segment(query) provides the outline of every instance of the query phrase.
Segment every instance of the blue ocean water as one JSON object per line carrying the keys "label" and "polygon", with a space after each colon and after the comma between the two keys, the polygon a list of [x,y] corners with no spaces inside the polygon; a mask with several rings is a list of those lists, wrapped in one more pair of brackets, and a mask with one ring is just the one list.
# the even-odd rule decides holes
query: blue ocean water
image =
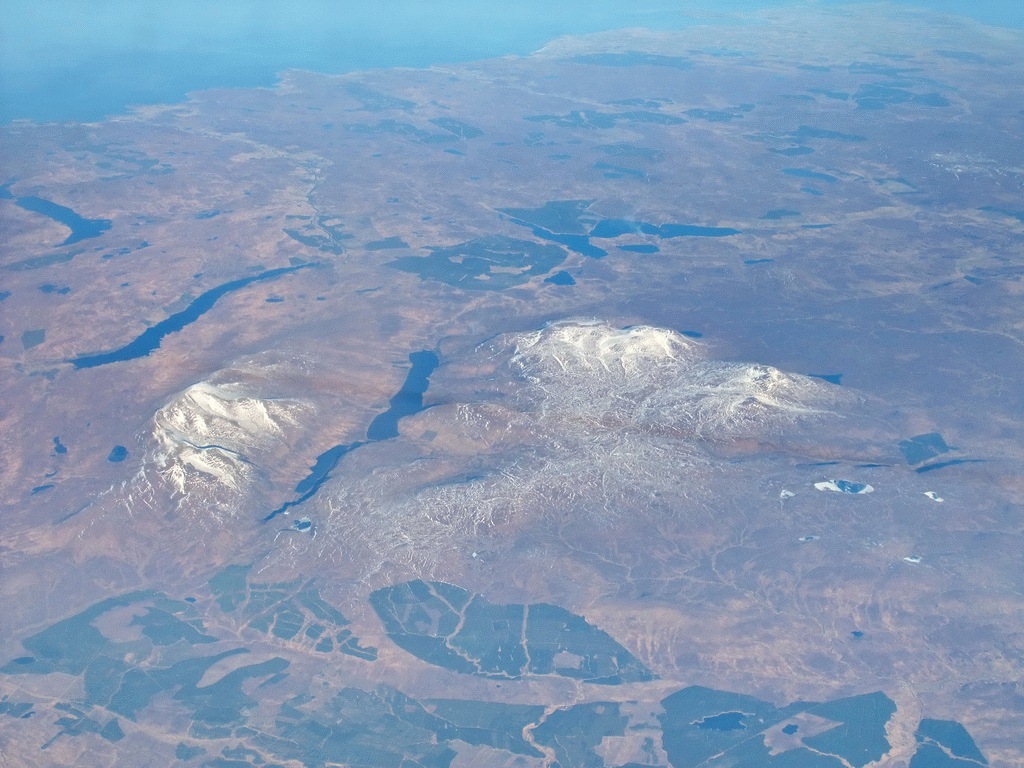
{"label": "blue ocean water", "polygon": [[[621,0],[508,0],[497,5],[473,0],[373,0],[369,2],[310,0],[282,3],[275,0],[171,0],[144,4],[131,0],[0,0],[0,123],[16,119],[92,121],[123,112],[132,104],[179,102],[188,91],[217,87],[245,87],[273,85],[276,73],[291,67],[331,73],[387,67],[410,67],[528,53],[557,36],[634,26],[669,29],[721,19],[724,14],[784,6],[843,5],[850,0],[717,0],[641,0],[632,3]],[[991,24],[1024,28],[1024,6],[1004,0],[894,0],[899,3],[964,15]]]}

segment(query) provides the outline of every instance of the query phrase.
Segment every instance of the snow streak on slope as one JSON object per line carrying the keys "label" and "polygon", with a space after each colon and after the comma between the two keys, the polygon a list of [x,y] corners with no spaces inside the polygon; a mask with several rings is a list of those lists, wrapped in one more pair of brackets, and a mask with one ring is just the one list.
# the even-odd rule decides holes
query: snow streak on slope
{"label": "snow streak on slope", "polygon": [[312,406],[296,399],[279,399],[262,396],[255,385],[240,382],[222,373],[217,380],[199,382],[182,392],[155,413],[146,464],[162,478],[167,490],[184,501],[200,503],[245,497],[253,488],[253,484],[265,475],[275,453],[287,451],[289,444],[311,414]]}
{"label": "snow streak on slope", "polygon": [[546,413],[555,418],[582,418],[607,427],[629,425],[646,431],[718,441],[764,437],[771,439],[780,428],[800,420],[826,415],[840,398],[838,390],[808,377],[789,374],[764,365],[727,363],[705,359],[702,346],[671,330],[642,326],[619,329],[597,322],[567,321],[509,340],[511,368],[533,384]]}
{"label": "snow streak on slope", "polygon": [[484,382],[494,396],[490,402],[457,402],[440,405],[402,421],[399,439],[359,451],[334,477],[309,512],[318,529],[312,549],[336,563],[338,558],[360,563],[364,573],[394,565],[428,574],[484,537],[571,519],[602,527],[684,513],[710,498],[709,484],[722,472],[722,455],[787,452],[794,437],[802,445],[814,445],[826,423],[837,424],[854,399],[835,386],[761,365],[727,363],[706,358],[703,346],[671,330],[642,326],[620,329],[600,322],[568,320],[528,333],[502,335],[475,350],[467,359],[452,361],[452,368],[472,371],[477,381],[434,380],[430,394],[442,399],[451,393],[479,391]]}

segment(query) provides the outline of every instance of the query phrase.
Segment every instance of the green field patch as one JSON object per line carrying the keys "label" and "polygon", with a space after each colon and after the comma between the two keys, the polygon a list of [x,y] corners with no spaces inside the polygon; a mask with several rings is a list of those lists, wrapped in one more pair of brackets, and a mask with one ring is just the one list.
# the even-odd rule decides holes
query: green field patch
{"label": "green field patch", "polygon": [[125,736],[116,718],[108,720],[105,724],[93,717],[88,716],[86,712],[74,705],[62,702],[54,705],[54,709],[65,714],[56,718],[55,723],[61,730],[42,745],[42,749],[46,749],[62,737],[69,736],[73,737],[85,734],[96,734],[108,741],[113,742],[119,741]]}
{"label": "green field patch", "polygon": [[85,252],[81,250],[50,254],[29,258],[13,262],[2,267],[2,269],[10,271],[23,271],[41,268],[51,266],[62,263],[70,262],[76,256]]}
{"label": "green field patch", "polygon": [[450,118],[443,117],[439,118],[430,119],[429,122],[453,134],[459,138],[470,139],[484,135],[484,131],[472,125]]}
{"label": "green field patch", "polygon": [[563,115],[538,115],[524,116],[524,120],[550,124],[565,128],[598,129],[607,129],[615,127],[618,123],[650,123],[668,125],[678,125],[688,122],[685,119],[668,114],[643,110],[609,113],[592,110],[575,110]]}
{"label": "green field patch", "polygon": [[[836,131],[809,126],[801,125],[797,130],[782,134],[783,137],[798,143],[810,139],[817,139],[847,142],[861,142],[866,140],[865,136],[854,134],[848,134]],[[848,98],[848,94],[827,94],[834,98]]]}
{"label": "green field patch", "polygon": [[247,576],[252,566],[232,565],[215,575],[209,580],[208,585],[223,613],[231,613],[244,603],[247,597]]}
{"label": "green field patch", "polygon": [[[198,687],[199,678],[184,679],[185,675],[167,675],[167,682],[179,687],[173,698],[182,702],[193,711],[193,730],[196,723],[215,728],[239,725],[246,721],[246,711],[257,708],[259,701],[245,693],[243,687],[248,679],[263,678],[280,673],[289,666],[289,661],[276,657],[257,664],[249,665],[235,669],[209,685]],[[210,667],[220,657],[210,657]]]}
{"label": "green field patch", "polygon": [[[663,700],[664,714],[660,715],[663,731],[663,745],[673,768],[698,768],[722,765],[756,765],[768,768],[841,768],[845,765],[860,768],[886,755],[891,748],[886,736],[886,726],[897,707],[881,691],[825,703],[798,702],[779,708],[750,696],[693,686],[678,691]],[[765,744],[765,732],[774,726],[801,713],[835,723],[819,732],[802,738],[799,747],[772,754]],[[784,733],[795,734],[798,728],[789,727]]]}
{"label": "green field patch", "polygon": [[416,580],[378,590],[370,595],[370,603],[380,618],[389,637],[400,647],[425,661],[457,672],[493,678],[517,679],[527,675],[556,675],[599,684],[613,684],[650,680],[655,678],[636,658],[604,632],[563,608],[547,604],[492,604],[483,597],[446,583]]}
{"label": "green field patch", "polygon": [[321,599],[318,591],[314,588],[307,588],[298,593],[298,600],[317,618],[335,625],[336,626],[344,626],[350,623],[341,612]]}
{"label": "green field patch", "polygon": [[640,179],[644,179],[648,178],[648,174],[644,171],[615,165],[604,161],[597,161],[593,167],[597,170],[604,171],[605,178],[623,178],[628,177]]}
{"label": "green field patch", "polygon": [[337,644],[337,650],[344,654],[353,656],[368,661],[374,661],[377,657],[377,649],[369,646],[365,647],[361,646],[357,638],[348,630],[344,630],[336,635],[335,640]]}
{"label": "green field patch", "polygon": [[357,123],[347,124],[343,127],[349,132],[372,135],[391,134],[410,137],[422,143],[430,144],[435,143],[446,143],[459,140],[457,136],[432,132],[417,127],[410,123],[390,119],[386,119],[373,124]]}
{"label": "green field patch", "polygon": [[932,107],[946,107],[951,106],[949,100],[937,93],[917,94],[906,89],[877,83],[862,85],[858,91],[852,95],[852,99],[857,103],[857,110],[882,110],[893,104],[909,104]]}
{"label": "green field patch", "polygon": [[462,612],[464,624],[461,630],[449,636],[448,644],[461,654],[474,659],[480,673],[486,676],[516,678],[522,676],[527,660],[523,640],[524,605],[495,605],[476,595]]}
{"label": "green field patch", "polygon": [[124,738],[124,734],[117,719],[111,719],[99,732],[100,736],[108,741],[115,742],[119,741]]}
{"label": "green field patch", "polygon": [[798,211],[787,209],[775,209],[767,211],[763,216],[759,217],[763,220],[780,220],[787,217],[798,217],[803,215]]}
{"label": "green field patch", "polygon": [[672,100],[664,97],[635,97],[625,99],[613,100],[604,102],[609,105],[624,106],[641,107],[649,109],[659,109],[664,106],[672,103]]}
{"label": "green field patch", "polygon": [[90,705],[97,705],[106,706],[117,692],[125,675],[132,667],[122,659],[101,655],[93,659],[85,670],[84,677],[85,702]]}
{"label": "green field patch", "polygon": [[198,739],[220,740],[228,738],[232,736],[234,732],[232,728],[220,726],[210,726],[200,722],[194,722],[189,729],[188,735],[193,738]]}
{"label": "green field patch", "polygon": [[311,643],[314,651],[321,653],[338,652],[366,660],[376,660],[376,648],[362,646],[349,630],[335,640],[324,636],[329,627],[342,628],[351,623],[340,611],[323,599],[311,580],[300,578],[287,582],[269,583],[250,583],[247,579],[251,567],[234,565],[226,568],[211,578],[208,584],[218,604],[225,613],[234,615],[245,623],[247,627],[281,640]]}
{"label": "green field patch", "polygon": [[15,718],[27,718],[34,714],[33,708],[33,704],[29,702],[16,702],[7,700],[6,694],[0,701],[0,714]]}
{"label": "green field patch", "polygon": [[416,106],[415,102],[410,101],[391,96],[359,83],[347,83],[343,90],[351,97],[361,103],[361,110],[373,112],[389,110],[409,110]]}
{"label": "green field patch", "polygon": [[534,741],[553,750],[561,766],[601,766],[605,764],[602,757],[594,750],[602,744],[604,737],[623,736],[629,718],[620,714],[619,704],[615,702],[594,702],[556,710],[532,731]]}
{"label": "green field patch", "polygon": [[207,644],[217,642],[217,638],[205,634],[201,631],[202,623],[195,624],[186,622],[179,619],[171,613],[157,608],[147,608],[144,616],[135,616],[132,621],[132,625],[141,626],[141,632],[157,646],[168,646],[180,641],[184,641],[190,645],[201,644]]}
{"label": "green field patch", "polygon": [[910,764],[911,768],[964,768],[971,765],[987,765],[987,761],[964,726],[958,722],[930,719],[922,719],[914,736],[920,746]]}
{"label": "green field patch", "polygon": [[803,742],[813,749],[838,756],[857,768],[879,759],[887,753],[891,747],[886,738],[885,726],[896,709],[895,704],[881,692],[875,692],[809,707],[806,711],[810,714],[837,722],[838,726],[815,736],[803,738]]}
{"label": "green field patch", "polygon": [[393,236],[379,240],[366,242],[363,246],[364,250],[372,251],[394,249],[408,249],[409,245],[398,236]]}
{"label": "green field patch", "polygon": [[352,235],[335,233],[316,230],[311,226],[303,230],[290,229],[286,228],[282,230],[288,236],[299,243],[326,253],[339,255],[345,252],[344,240],[350,239]]}
{"label": "green field patch", "polygon": [[978,761],[960,758],[951,754],[943,747],[936,743],[929,740],[919,745],[909,764],[909,768],[976,768],[987,765],[987,760]]}
{"label": "green field patch", "polygon": [[424,702],[435,716],[452,725],[437,729],[438,736],[443,734],[473,744],[484,744],[513,753],[542,758],[543,754],[523,738],[523,731],[527,726],[540,721],[545,711],[544,705],[523,705],[461,700],[441,699]]}
{"label": "green field patch", "polygon": [[271,733],[247,728],[236,729],[235,735],[274,759],[300,761],[311,768],[333,763],[362,768],[389,766],[415,768],[448,768],[456,756],[453,742],[494,748],[509,753],[509,765],[516,755],[542,759],[545,753],[530,740],[555,752],[561,766],[603,765],[595,750],[606,736],[622,736],[627,722],[616,703],[590,703],[559,709],[546,716],[547,706],[448,699],[416,700],[385,684],[371,691],[345,687],[324,703],[313,703],[309,697],[293,698],[280,705]]}
{"label": "green field patch", "polygon": [[[207,766],[224,766],[224,768],[228,768],[228,766],[256,766],[263,765],[264,761],[261,755],[258,751],[248,748],[242,745],[234,747],[224,747],[221,752],[221,755],[228,760],[219,762],[216,760],[204,764],[204,768]],[[271,768],[271,766],[266,766],[266,768]]]}
{"label": "green field patch", "polygon": [[[90,714],[96,707],[132,721],[159,693],[166,692],[185,702],[197,715],[208,706],[196,687],[208,668],[222,659],[245,651],[239,647],[211,657],[190,657],[169,665],[160,661],[162,648],[174,646],[184,649],[217,642],[217,638],[206,634],[196,615],[197,609],[188,602],[173,600],[158,592],[140,591],[100,602],[76,615],[58,622],[22,642],[31,655],[11,662],[2,669],[6,673],[45,674],[56,672],[80,676],[83,694],[80,702],[57,707],[66,714],[58,722],[62,729],[57,736],[95,733],[108,740],[117,741],[124,736],[115,718]],[[202,689],[202,696],[218,696],[226,702],[220,705],[229,721],[241,722],[243,708],[254,706],[256,701],[241,697],[241,679],[280,671],[288,663],[280,659],[236,670],[215,683]],[[97,627],[98,620],[115,610],[136,606],[143,611],[131,614],[127,626],[140,627],[144,639],[121,642],[108,638]]]}
{"label": "green field patch", "polygon": [[[147,656],[152,650],[153,643],[148,639],[144,640],[120,642],[107,638],[92,624],[96,619],[112,610],[158,599],[167,600],[162,594],[154,591],[139,591],[101,601],[76,615],[60,621],[21,642],[31,656],[9,662],[0,668],[2,673],[43,674],[59,672],[80,676],[96,658],[102,655],[112,658],[120,658],[129,653]],[[195,609],[187,603],[171,601],[184,614],[194,613]],[[201,624],[194,623],[187,626],[200,634]],[[179,630],[180,634],[189,634],[184,630]]]}
{"label": "green field patch", "polygon": [[201,747],[191,747],[184,743],[179,743],[175,750],[175,756],[177,760],[187,761],[206,753],[205,749]]}
{"label": "green field patch", "polygon": [[45,341],[46,332],[45,329],[39,329],[35,330],[28,330],[23,332],[21,338],[23,349],[27,350],[39,345]]}
{"label": "green field patch", "polygon": [[[659,149],[634,145],[626,143],[617,143],[613,144],[599,145],[596,148],[609,155],[615,157],[624,157],[642,161],[653,162],[661,161],[665,156],[665,151]],[[656,103],[648,102],[645,104],[639,104],[638,106],[658,107]]]}
{"label": "green field patch", "polygon": [[302,612],[293,608],[290,602],[278,607],[277,606],[274,624],[271,630],[272,634],[282,639],[289,640],[295,637],[301,630],[305,622],[305,618]]}
{"label": "green field patch", "polygon": [[523,284],[534,276],[546,274],[564,261],[566,254],[560,247],[507,237],[502,235],[491,235],[477,238],[457,245],[429,247],[430,255],[425,257],[407,256],[386,263],[385,266],[418,275],[421,279],[437,281],[461,288],[480,290],[500,290]]}
{"label": "green field patch", "polygon": [[412,768],[447,768],[455,756],[454,750],[438,739],[433,725],[443,722],[431,717],[420,705],[396,690],[382,686],[373,693],[349,687],[341,690],[319,710],[306,712],[298,702],[286,702],[281,708],[276,719],[276,734],[253,732],[249,742],[281,759],[300,761],[308,767],[337,764],[360,768],[378,768],[382,766],[408,766]]}
{"label": "green field patch", "polygon": [[951,449],[939,433],[935,432],[918,435],[899,442],[898,447],[909,465],[917,465],[950,451]]}
{"label": "green field patch", "polygon": [[499,212],[528,224],[541,227],[554,233],[567,234],[585,234],[600,219],[596,215],[587,213],[587,209],[595,200],[564,200],[562,201],[550,201],[537,208],[498,208]]}

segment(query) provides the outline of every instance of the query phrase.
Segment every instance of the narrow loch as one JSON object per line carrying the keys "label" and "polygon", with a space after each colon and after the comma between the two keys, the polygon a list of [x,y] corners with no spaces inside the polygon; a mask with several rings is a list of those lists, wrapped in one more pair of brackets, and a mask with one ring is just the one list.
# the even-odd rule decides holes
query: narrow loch
{"label": "narrow loch", "polygon": [[160,347],[163,337],[181,330],[211,309],[222,296],[245,287],[256,282],[270,280],[307,267],[320,266],[314,263],[267,270],[258,274],[225,283],[207,291],[196,298],[183,310],[172,315],[150,327],[126,345],[108,352],[80,356],[69,361],[78,369],[94,367],[144,357]]}
{"label": "narrow loch", "polygon": [[398,436],[398,420],[423,410],[423,397],[429,386],[429,378],[439,365],[439,359],[434,351],[422,350],[408,355],[411,365],[403,385],[390,400],[390,407],[376,416],[368,427],[365,440],[332,447],[318,456],[308,475],[295,486],[296,498],[285,503],[264,518],[264,523],[312,497],[329,477],[331,473],[346,454],[371,442],[386,440]]}

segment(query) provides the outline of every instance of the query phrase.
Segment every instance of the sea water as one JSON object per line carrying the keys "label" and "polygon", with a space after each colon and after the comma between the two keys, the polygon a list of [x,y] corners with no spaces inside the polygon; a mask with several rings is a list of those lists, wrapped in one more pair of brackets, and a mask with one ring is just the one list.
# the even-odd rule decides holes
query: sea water
{"label": "sea water", "polygon": [[[211,88],[272,86],[277,73],[290,67],[328,73],[395,67],[425,67],[442,63],[528,54],[557,36],[629,27],[672,29],[703,23],[757,23],[750,19],[726,19],[727,14],[752,12],[774,7],[816,7],[849,4],[849,0],[720,0],[714,3],[692,0],[595,0],[554,3],[543,0],[510,0],[499,5],[471,0],[379,0],[366,4],[313,0],[286,4],[264,0],[171,0],[157,4],[122,0],[82,3],[75,0],[0,0],[0,79],[0,123],[24,118],[36,121],[95,121],[127,111],[131,105],[180,102],[187,92]],[[899,4],[964,15],[989,24],[1024,27],[1024,8],[1006,0],[895,0]]]}

